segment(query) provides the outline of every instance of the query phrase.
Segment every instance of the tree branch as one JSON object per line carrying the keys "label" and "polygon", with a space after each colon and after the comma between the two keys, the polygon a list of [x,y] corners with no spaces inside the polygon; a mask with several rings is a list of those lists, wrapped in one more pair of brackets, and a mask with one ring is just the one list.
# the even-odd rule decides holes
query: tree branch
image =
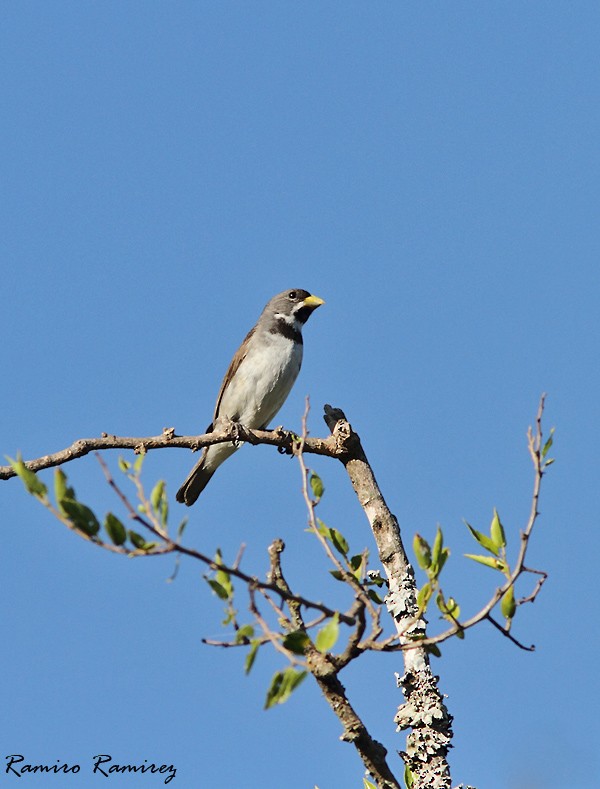
{"label": "tree branch", "polygon": [[[228,422],[220,426],[213,432],[196,436],[177,436],[172,428],[164,428],[162,435],[147,437],[121,437],[104,433],[98,438],[84,438],[76,440],[68,447],[60,451],[24,462],[27,468],[35,472],[58,466],[82,457],[95,451],[134,449],[137,454],[158,449],[173,448],[186,448],[195,451],[210,445],[231,441],[245,441],[253,445],[260,444],[274,445],[291,454],[294,441],[298,439],[295,433],[278,427],[273,430],[252,430],[236,423]],[[312,438],[305,440],[304,452],[335,457],[335,446],[330,436],[326,439]],[[0,466],[0,480],[16,476],[14,469],[10,466]]]}
{"label": "tree branch", "polygon": [[425,622],[418,618],[418,611],[414,573],[402,543],[398,522],[387,506],[361,444],[359,436],[354,432],[342,411],[326,405],[324,419],[332,433],[336,448],[336,456],[344,465],[360,504],[368,518],[379,553],[379,557],[387,575],[389,587],[386,604],[393,617],[401,644],[412,647],[403,652],[405,674],[398,681],[404,692],[406,703],[400,706],[396,718],[399,728],[412,728],[407,740],[407,752],[403,756],[414,777],[414,789],[450,789],[451,781],[447,755],[452,736],[451,717],[437,687],[437,678],[433,675],[426,650],[414,644],[414,636],[425,635]]}

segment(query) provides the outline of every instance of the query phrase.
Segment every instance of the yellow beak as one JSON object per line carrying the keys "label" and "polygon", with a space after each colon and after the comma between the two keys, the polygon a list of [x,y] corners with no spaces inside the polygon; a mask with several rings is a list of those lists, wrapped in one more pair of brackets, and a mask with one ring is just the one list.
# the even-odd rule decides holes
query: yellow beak
{"label": "yellow beak", "polygon": [[325,303],[324,300],[319,297],[314,295],[310,295],[304,299],[303,304],[304,305],[315,309]]}

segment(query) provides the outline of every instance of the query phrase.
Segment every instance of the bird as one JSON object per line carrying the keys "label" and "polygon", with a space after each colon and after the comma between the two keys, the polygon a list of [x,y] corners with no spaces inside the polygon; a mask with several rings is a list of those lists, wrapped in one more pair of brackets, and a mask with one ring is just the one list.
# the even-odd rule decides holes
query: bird
{"label": "bird", "polygon": [[[206,432],[213,432],[218,420],[227,420],[254,429],[265,429],[286,400],[299,373],[303,355],[302,328],[314,310],[326,302],[305,289],[290,289],[277,294],[266,304],[255,326],[250,330],[232,360],[221,385],[216,404],[213,419]],[[236,451],[239,445],[233,442],[224,442],[205,447],[200,459],[193,468],[176,495],[176,500],[190,507],[195,502],[219,466]]]}

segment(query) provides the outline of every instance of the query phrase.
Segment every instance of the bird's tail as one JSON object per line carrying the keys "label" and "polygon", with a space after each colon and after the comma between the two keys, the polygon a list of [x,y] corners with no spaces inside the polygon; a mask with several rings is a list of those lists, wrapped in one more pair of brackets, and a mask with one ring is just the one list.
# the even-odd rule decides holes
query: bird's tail
{"label": "bird's tail", "polygon": [[191,471],[183,484],[177,492],[176,499],[178,502],[183,503],[187,506],[193,505],[206,486],[213,475],[216,469],[209,470],[205,466],[205,461],[207,453],[205,449],[201,458]]}
{"label": "bird's tail", "polygon": [[230,442],[225,442],[205,448],[200,459],[188,476],[176,495],[176,500],[188,506],[192,506],[206,486],[218,467],[232,454],[236,451],[237,445]]}

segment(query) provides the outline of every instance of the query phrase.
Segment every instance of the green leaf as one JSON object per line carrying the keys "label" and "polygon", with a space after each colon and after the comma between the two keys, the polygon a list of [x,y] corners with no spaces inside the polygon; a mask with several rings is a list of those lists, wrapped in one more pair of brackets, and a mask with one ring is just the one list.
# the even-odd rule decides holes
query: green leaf
{"label": "green leaf", "polygon": [[553,436],[555,428],[550,429],[549,437],[543,447],[541,454],[542,459],[544,459],[549,451],[553,444]]}
{"label": "green leaf", "polygon": [[129,539],[135,548],[140,550],[144,549],[146,544],[146,540],[138,533],[132,530],[128,530],[128,535]]}
{"label": "green leaf", "polygon": [[159,480],[154,487],[151,493],[150,500],[152,506],[155,511],[158,512],[164,492],[165,486],[165,480]]}
{"label": "green leaf", "polygon": [[110,512],[105,517],[104,528],[112,542],[116,545],[119,546],[124,544],[127,537],[127,533],[124,525],[115,515]]}
{"label": "green leaf", "polygon": [[283,646],[294,654],[303,655],[305,651],[306,646],[310,643],[310,639],[305,631],[299,630],[287,634],[283,640]]}
{"label": "green leaf", "polygon": [[284,703],[299,684],[303,681],[306,676],[305,670],[301,672],[291,667],[287,667],[283,672],[278,672],[274,675],[267,693],[265,704],[265,709],[269,709],[276,704],[280,704]]}
{"label": "green leaf", "polygon": [[37,476],[34,472],[27,468],[23,461],[20,453],[18,453],[16,461],[7,456],[7,459],[15,472],[22,481],[28,493],[39,498],[44,497],[47,493],[47,487]]}
{"label": "green leaf", "polygon": [[[328,526],[319,518],[316,519],[317,525],[317,529],[320,534],[327,539],[330,539],[330,530]],[[312,531],[312,529],[308,529],[308,531]]]}
{"label": "green leaf", "polygon": [[326,653],[330,651],[337,641],[339,634],[339,616],[337,611],[327,624],[319,630],[315,639],[315,647],[322,653]]}
{"label": "green leaf", "polygon": [[131,463],[123,458],[124,457],[119,456],[118,460],[118,464],[119,468],[123,473],[127,473],[131,467]]}
{"label": "green leaf", "polygon": [[506,569],[506,564],[502,560],[491,557],[485,556],[468,554],[464,554],[465,557],[491,568],[497,570],[504,572]]}
{"label": "green leaf", "polygon": [[475,529],[465,520],[465,524],[470,531],[472,535],[479,544],[491,553],[498,556],[499,552],[499,549],[491,538]]}
{"label": "green leaf", "polygon": [[555,458],[550,458],[545,462],[544,467],[544,468],[554,463],[555,462]]}
{"label": "green leaf", "polygon": [[142,466],[146,456],[145,450],[142,450],[138,455],[133,465],[134,473],[138,476],[141,474]]}
{"label": "green leaf", "polygon": [[223,600],[227,600],[230,598],[230,594],[228,590],[221,584],[217,580],[210,578],[206,578],[207,582],[211,588],[219,598]]}
{"label": "green leaf", "polygon": [[384,601],[373,588],[367,590],[368,597],[375,603],[379,605],[383,605]]}
{"label": "green leaf", "polygon": [[425,646],[426,651],[430,654],[436,657],[441,658],[442,654],[437,644],[432,644]]}
{"label": "green leaf", "polygon": [[404,781],[407,789],[411,789],[414,785],[414,776],[409,766],[405,763],[404,774]]}
{"label": "green leaf", "polygon": [[497,511],[495,508],[494,513],[490,528],[490,532],[491,538],[495,546],[499,549],[506,546],[506,539],[504,529]]}
{"label": "green leaf", "polygon": [[433,590],[429,582],[426,582],[423,586],[419,591],[417,597],[417,604],[420,611],[424,612],[426,609],[433,592]]}
{"label": "green leaf", "polygon": [[309,479],[309,481],[313,495],[317,502],[322,498],[324,491],[324,487],[323,483],[321,479],[315,472],[311,472]]}
{"label": "green leaf", "polygon": [[435,572],[436,577],[439,573],[439,567],[442,554],[443,542],[443,534],[441,529],[438,525],[432,550],[431,565]]}
{"label": "green leaf", "polygon": [[458,619],[460,614],[460,607],[452,596],[446,600],[441,592],[439,592],[436,598],[436,602],[441,613],[452,622]]}
{"label": "green leaf", "polygon": [[337,570],[329,570],[330,574],[337,580],[339,581],[343,581],[344,577],[341,571]]}
{"label": "green leaf", "polygon": [[218,570],[215,575],[216,582],[226,590],[228,597],[233,597],[233,587],[230,576],[229,574],[222,570]]}
{"label": "green leaf", "polygon": [[90,508],[78,501],[67,498],[63,498],[61,502],[61,509],[75,527],[82,531],[89,536],[93,536],[99,532],[100,524],[95,515]]}
{"label": "green leaf", "polygon": [[424,571],[429,568],[431,564],[431,550],[427,541],[417,533],[413,539],[413,549],[419,565]]}
{"label": "green leaf", "polygon": [[243,643],[249,640],[253,637],[254,633],[254,628],[251,624],[247,624],[238,628],[235,635],[235,639],[236,643]]}
{"label": "green leaf", "polygon": [[56,468],[54,476],[54,491],[56,503],[59,510],[62,514],[65,514],[62,508],[62,500],[65,498],[76,500],[75,492],[73,488],[67,485],[67,476],[60,468]]}
{"label": "green leaf", "polygon": [[258,650],[261,645],[260,640],[253,640],[249,651],[246,656],[245,661],[244,668],[245,674],[249,674],[251,670],[257,655]]}
{"label": "green leaf", "polygon": [[450,555],[450,550],[448,547],[444,547],[441,551],[436,570],[437,570],[435,577],[437,578],[441,572],[447,560]]}
{"label": "green leaf", "polygon": [[[215,580],[227,593],[227,598],[233,598],[233,587],[229,573],[221,569],[217,569],[215,572]],[[221,549],[217,548],[214,558],[214,562],[217,564],[223,564],[223,559]]]}
{"label": "green leaf", "polygon": [[183,534],[188,522],[188,518],[186,517],[185,516],[179,525],[177,531],[177,538],[179,539]]}
{"label": "green leaf", "polygon": [[350,557],[349,564],[351,569],[354,576],[359,580],[362,574],[362,569],[365,558],[364,554],[358,554]]}
{"label": "green leaf", "polygon": [[363,785],[364,783],[363,789],[377,789],[376,785],[374,784],[364,777],[363,778]]}
{"label": "green leaf", "polygon": [[507,620],[511,620],[513,618],[516,611],[516,603],[514,595],[514,588],[512,584],[504,594],[501,600],[501,613]]}
{"label": "green leaf", "polygon": [[330,535],[331,541],[333,545],[339,552],[345,556],[347,555],[349,549],[349,545],[343,535],[338,530],[334,528],[330,528]]}

